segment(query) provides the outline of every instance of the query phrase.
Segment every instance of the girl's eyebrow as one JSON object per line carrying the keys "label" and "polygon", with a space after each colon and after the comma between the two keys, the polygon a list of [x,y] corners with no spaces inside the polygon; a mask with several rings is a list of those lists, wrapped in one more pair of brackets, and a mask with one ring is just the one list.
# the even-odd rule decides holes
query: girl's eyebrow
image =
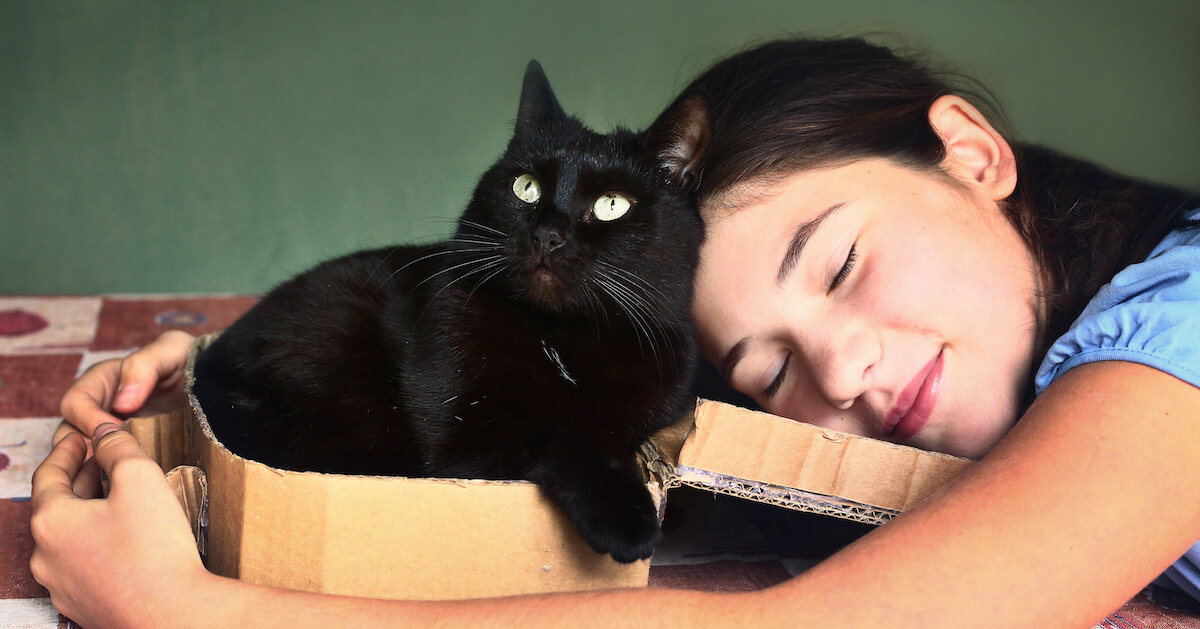
{"label": "girl's eyebrow", "polygon": [[719,367],[719,372],[726,382],[731,383],[731,378],[733,370],[745,355],[749,340],[749,336],[738,341],[726,354]]}
{"label": "girl's eyebrow", "polygon": [[847,202],[840,202],[828,208],[812,219],[799,225],[793,234],[780,266],[775,283],[780,287],[786,282],[788,276],[798,263],[801,253],[809,240],[827,218],[845,206]]}

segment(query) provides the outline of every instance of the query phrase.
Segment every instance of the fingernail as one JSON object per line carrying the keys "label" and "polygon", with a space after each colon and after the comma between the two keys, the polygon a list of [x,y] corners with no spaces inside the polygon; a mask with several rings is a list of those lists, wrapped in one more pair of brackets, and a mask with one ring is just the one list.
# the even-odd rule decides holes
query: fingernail
{"label": "fingernail", "polygon": [[116,395],[116,400],[120,401],[124,401],[132,397],[135,391],[135,387],[132,385],[123,385],[118,388]]}
{"label": "fingernail", "polygon": [[96,427],[93,434],[93,441],[98,441],[108,434],[120,429],[119,425],[109,422],[105,422]]}

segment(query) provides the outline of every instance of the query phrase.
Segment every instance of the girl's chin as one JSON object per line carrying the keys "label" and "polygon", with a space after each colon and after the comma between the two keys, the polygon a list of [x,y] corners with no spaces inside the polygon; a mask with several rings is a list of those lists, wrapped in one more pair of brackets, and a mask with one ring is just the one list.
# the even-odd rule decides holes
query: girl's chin
{"label": "girl's chin", "polygon": [[969,438],[954,440],[939,444],[939,447],[925,448],[955,456],[978,460],[993,448],[999,441],[1002,435],[996,437],[981,435],[974,435]]}

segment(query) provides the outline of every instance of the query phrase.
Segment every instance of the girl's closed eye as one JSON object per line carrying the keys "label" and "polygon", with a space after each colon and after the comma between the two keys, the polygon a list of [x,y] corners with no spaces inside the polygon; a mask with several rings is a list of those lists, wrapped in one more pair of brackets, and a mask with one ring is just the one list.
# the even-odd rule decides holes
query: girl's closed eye
{"label": "girl's closed eye", "polygon": [[[786,375],[788,366],[790,362],[791,353],[786,353],[772,364],[772,369],[777,369],[775,375],[767,386],[763,390],[763,397],[767,399],[771,398],[779,389]],[[768,374],[772,372],[769,369]]]}
{"label": "girl's closed eye", "polygon": [[831,282],[829,287],[829,291],[836,289],[848,276],[853,268],[857,258],[856,243],[851,246],[846,259],[843,265]]}

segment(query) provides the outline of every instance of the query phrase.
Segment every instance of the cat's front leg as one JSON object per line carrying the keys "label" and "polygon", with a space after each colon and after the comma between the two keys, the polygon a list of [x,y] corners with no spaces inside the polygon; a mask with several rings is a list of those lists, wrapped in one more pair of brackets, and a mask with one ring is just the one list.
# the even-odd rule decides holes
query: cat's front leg
{"label": "cat's front leg", "polygon": [[548,498],[560,508],[594,550],[603,554],[610,554],[617,562],[628,563],[650,557],[661,536],[657,509],[632,456],[617,458],[598,457],[594,453],[574,452],[561,452],[552,459],[541,462],[529,473],[528,480],[537,483]]}

